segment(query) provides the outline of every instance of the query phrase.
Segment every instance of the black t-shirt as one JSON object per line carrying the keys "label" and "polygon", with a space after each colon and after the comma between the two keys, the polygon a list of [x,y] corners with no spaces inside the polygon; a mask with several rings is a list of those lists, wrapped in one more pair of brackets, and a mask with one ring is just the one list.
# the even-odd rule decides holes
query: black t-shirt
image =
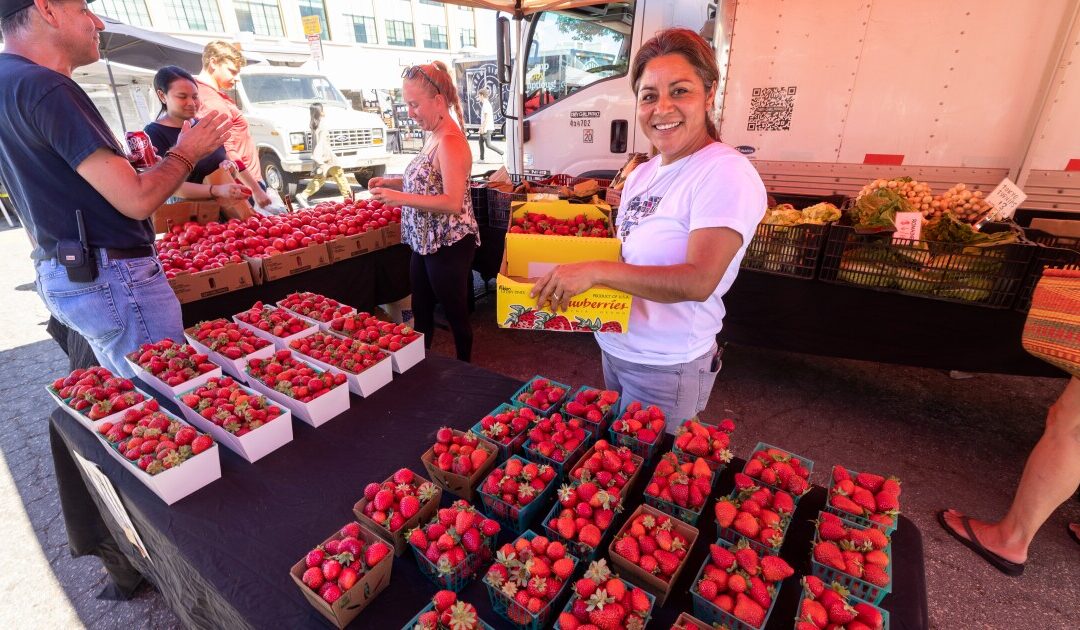
{"label": "black t-shirt", "polygon": [[0,52],[0,177],[35,244],[33,259],[53,258],[57,239],[78,239],[75,209],[81,209],[90,246],[123,249],[149,245],[155,240],[150,220],[137,221],[121,214],[76,171],[81,162],[98,149],[105,148],[124,156],[125,151],[85,92],[70,78],[17,55]]}
{"label": "black t-shirt", "polygon": [[[166,152],[176,144],[180,131],[179,127],[172,127],[156,122],[151,122],[144,128],[159,156],[164,156]],[[215,151],[196,163],[192,172],[187,179],[188,182],[203,183],[204,178],[218,169],[221,162],[227,160],[227,156],[224,147],[220,147]]]}

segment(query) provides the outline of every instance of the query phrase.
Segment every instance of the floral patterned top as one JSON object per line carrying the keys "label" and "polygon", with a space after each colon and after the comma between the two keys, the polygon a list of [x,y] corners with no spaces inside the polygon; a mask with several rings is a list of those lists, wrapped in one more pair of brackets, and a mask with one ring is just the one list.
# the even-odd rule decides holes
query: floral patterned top
{"label": "floral patterned top", "polygon": [[[417,253],[423,255],[433,254],[441,247],[452,245],[463,238],[472,235],[479,247],[478,225],[473,211],[470,192],[466,186],[463,203],[463,211],[459,214],[437,213],[421,210],[408,206],[402,206],[401,221],[402,241]],[[444,193],[442,174],[434,165],[429,155],[422,152],[412,160],[404,172],[402,189],[405,193],[428,195],[438,195]]]}

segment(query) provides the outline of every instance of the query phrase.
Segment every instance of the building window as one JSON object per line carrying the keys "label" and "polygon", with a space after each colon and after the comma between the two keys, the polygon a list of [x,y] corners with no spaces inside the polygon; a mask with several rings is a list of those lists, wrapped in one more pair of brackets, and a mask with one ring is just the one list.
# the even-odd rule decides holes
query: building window
{"label": "building window", "polygon": [[146,6],[145,0],[102,0],[101,4],[96,4],[91,8],[95,12],[131,25],[146,27],[150,27],[151,23]]}
{"label": "building window", "polygon": [[439,7],[441,8],[444,6],[442,2],[434,0],[419,0],[419,4]]}
{"label": "building window", "polygon": [[473,7],[470,7],[461,5],[457,5],[459,10],[466,13],[472,14],[474,11]]}
{"label": "building window", "polygon": [[323,0],[299,0],[299,6],[301,17],[315,15],[319,17],[321,25],[320,39],[329,40],[329,32],[328,23],[326,15],[325,4]]}
{"label": "building window", "polygon": [[415,46],[415,37],[412,23],[396,20],[386,20],[387,43],[391,45],[404,46]]}
{"label": "building window", "polygon": [[423,44],[425,48],[440,49],[447,49],[448,47],[446,27],[437,25],[424,24],[425,36]]}
{"label": "building window", "polygon": [[459,30],[459,37],[460,47],[476,47],[476,33],[475,29],[468,28],[464,28]]}
{"label": "building window", "polygon": [[197,31],[220,32],[224,31],[219,11],[215,0],[166,0],[166,4],[174,29],[181,31]]}
{"label": "building window", "polygon": [[271,36],[284,37],[280,7],[277,0],[235,0],[234,3],[239,29],[243,31],[247,31],[262,36]]}
{"label": "building window", "polygon": [[374,44],[378,42],[374,18],[369,16],[356,15],[346,16],[351,18],[353,27],[354,39],[356,43],[365,43]]}

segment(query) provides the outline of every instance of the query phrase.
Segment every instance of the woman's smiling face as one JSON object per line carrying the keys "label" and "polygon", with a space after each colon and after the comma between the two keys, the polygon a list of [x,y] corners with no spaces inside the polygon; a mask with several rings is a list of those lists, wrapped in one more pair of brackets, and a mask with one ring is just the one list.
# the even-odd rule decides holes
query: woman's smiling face
{"label": "woman's smiling face", "polygon": [[667,164],[687,156],[712,141],[706,125],[715,93],[715,86],[707,88],[692,64],[679,54],[666,54],[649,61],[644,68],[638,86],[638,123],[643,132],[663,158],[663,163]]}

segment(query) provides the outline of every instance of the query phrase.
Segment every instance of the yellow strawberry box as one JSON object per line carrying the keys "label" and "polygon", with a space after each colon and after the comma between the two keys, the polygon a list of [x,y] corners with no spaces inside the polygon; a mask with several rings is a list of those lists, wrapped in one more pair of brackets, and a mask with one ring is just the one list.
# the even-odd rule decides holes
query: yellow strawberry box
{"label": "yellow strawberry box", "polygon": [[[621,258],[621,245],[617,238],[603,238],[512,233],[508,231],[501,271],[497,280],[497,316],[500,327],[507,328],[569,332],[626,332],[628,328],[632,295],[599,285],[571,299],[568,311],[555,313],[548,308],[538,309],[536,302],[529,294],[537,279],[559,264],[600,260],[618,262]],[[565,201],[517,202],[512,207],[511,221],[530,212],[536,212],[563,219],[569,219],[582,214],[591,219],[605,219],[610,227],[610,212],[604,208],[589,204],[572,204]]]}

